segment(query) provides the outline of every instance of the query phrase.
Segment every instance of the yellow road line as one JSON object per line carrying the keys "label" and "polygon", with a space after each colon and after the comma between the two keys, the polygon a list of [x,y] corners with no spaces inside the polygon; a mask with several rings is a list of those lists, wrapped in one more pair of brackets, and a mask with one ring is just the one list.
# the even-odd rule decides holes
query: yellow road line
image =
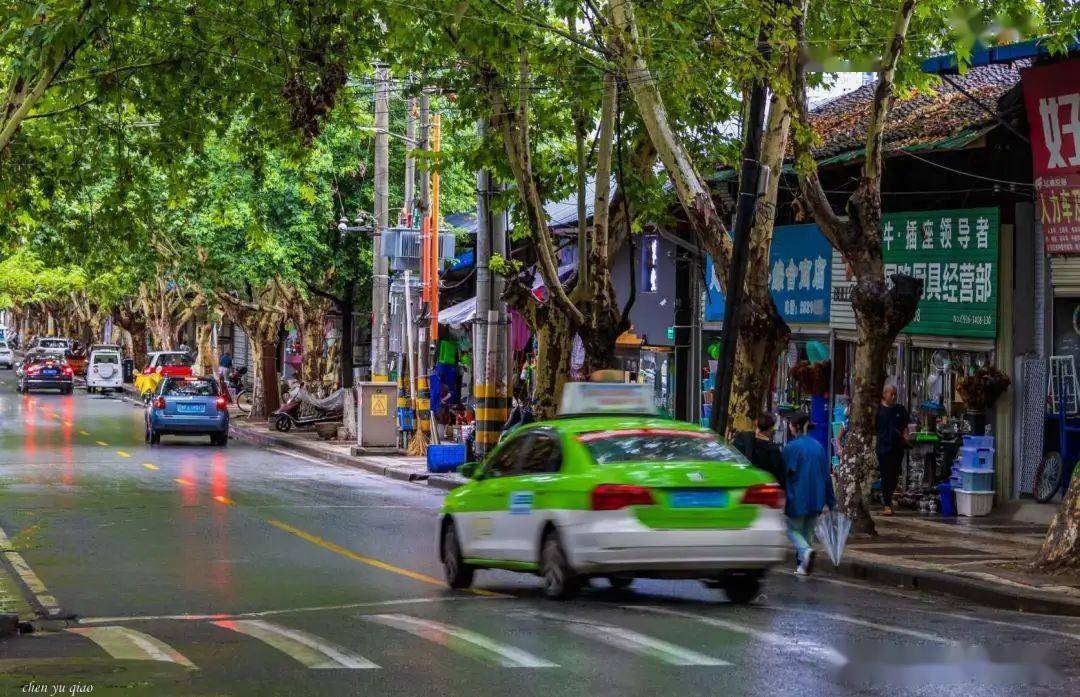
{"label": "yellow road line", "polygon": [[108,445],[108,443],[104,441],[98,440],[96,442],[99,446],[103,446],[103,447]]}
{"label": "yellow road line", "polygon": [[84,436],[88,436],[90,435],[88,431],[80,429],[79,432],[79,434]]}
{"label": "yellow road line", "polygon": [[143,463],[142,466],[147,469],[155,471],[159,469],[159,467],[151,463]]}
{"label": "yellow road line", "polygon": [[183,478],[174,478],[174,481],[182,485],[187,486],[192,486],[193,482]]}
{"label": "yellow road line", "polygon": [[64,426],[66,427],[70,427],[74,424],[71,421],[67,420],[66,419],[63,423]]}
{"label": "yellow road line", "polygon": [[[340,555],[358,562],[407,577],[418,581],[441,587],[447,587],[444,581],[426,574],[396,566],[371,557],[365,556],[294,527],[284,522],[274,519],[268,519],[268,523],[286,532]],[[504,597],[508,597],[503,594],[481,589],[469,589],[469,592],[479,595]]]}
{"label": "yellow road line", "polygon": [[118,455],[125,458],[129,458],[131,457],[130,453],[127,452],[122,450],[117,450],[119,451],[116,451]]}
{"label": "yellow road line", "polygon": [[234,501],[222,495],[214,496],[214,500],[225,505],[235,505]]}

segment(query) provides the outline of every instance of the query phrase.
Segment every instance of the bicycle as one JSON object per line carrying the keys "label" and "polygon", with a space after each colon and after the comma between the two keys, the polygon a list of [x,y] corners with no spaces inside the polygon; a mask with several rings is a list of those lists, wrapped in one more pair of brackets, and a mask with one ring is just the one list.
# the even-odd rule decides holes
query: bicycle
{"label": "bicycle", "polygon": [[241,413],[246,415],[250,413],[252,408],[252,392],[243,384],[243,377],[246,373],[247,369],[246,367],[232,369],[224,381],[228,396],[231,402],[235,404],[237,408]]}

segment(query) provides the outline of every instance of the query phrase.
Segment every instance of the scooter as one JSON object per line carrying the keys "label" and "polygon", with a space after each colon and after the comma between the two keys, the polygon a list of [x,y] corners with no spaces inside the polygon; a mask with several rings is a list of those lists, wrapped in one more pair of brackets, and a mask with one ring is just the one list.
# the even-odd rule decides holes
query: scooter
{"label": "scooter", "polygon": [[327,409],[321,408],[302,399],[308,394],[302,390],[298,390],[289,396],[286,402],[276,411],[271,415],[273,419],[273,427],[280,432],[288,432],[294,427],[307,427],[320,423],[339,422],[343,420],[343,408],[339,407]]}

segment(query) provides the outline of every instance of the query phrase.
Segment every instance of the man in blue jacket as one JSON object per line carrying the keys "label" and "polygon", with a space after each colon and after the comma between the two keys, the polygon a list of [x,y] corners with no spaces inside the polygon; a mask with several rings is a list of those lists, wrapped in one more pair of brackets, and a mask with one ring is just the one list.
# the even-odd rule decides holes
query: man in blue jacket
{"label": "man in blue jacket", "polygon": [[809,415],[799,411],[787,421],[791,439],[782,452],[787,477],[785,513],[788,519],[788,536],[796,550],[796,575],[805,576],[811,572],[813,560],[813,534],[818,516],[825,506],[835,508],[835,497],[827,455],[820,443],[808,435],[811,425]]}

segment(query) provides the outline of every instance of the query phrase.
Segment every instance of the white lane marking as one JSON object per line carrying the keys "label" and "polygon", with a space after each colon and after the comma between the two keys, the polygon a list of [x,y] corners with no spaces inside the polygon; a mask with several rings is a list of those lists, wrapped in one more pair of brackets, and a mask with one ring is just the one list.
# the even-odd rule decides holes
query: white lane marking
{"label": "white lane marking", "polygon": [[888,633],[909,636],[927,641],[952,645],[961,645],[959,641],[953,640],[932,632],[922,631],[880,622],[876,620],[866,620],[839,613],[788,606],[763,605],[761,607],[780,612],[795,612],[822,617],[836,621],[864,627]]}
{"label": "white lane marking", "polygon": [[67,628],[66,631],[84,636],[97,644],[114,658],[130,660],[150,660],[177,663],[193,670],[197,667],[187,658],[167,644],[147,634],[125,627],[113,626],[103,627],[81,627]]}
{"label": "white lane marking", "polygon": [[404,631],[419,637],[453,649],[454,639],[469,644],[481,650],[481,656],[504,667],[539,668],[551,668],[559,666],[518,648],[502,644],[478,633],[463,628],[434,621],[400,614],[362,615],[366,620]]}
{"label": "white lane marking", "polygon": [[741,623],[718,618],[652,606],[622,606],[623,609],[640,611],[690,619],[711,626],[746,635],[765,643],[781,649],[790,650],[814,659],[823,661],[838,667],[845,665],[848,661],[841,653],[830,647],[798,637],[784,635],[760,629]]}
{"label": "white lane marking", "polygon": [[1014,622],[985,618],[973,615],[917,608],[909,608],[906,610],[927,614],[937,615],[965,621],[972,621],[1014,628],[1020,628],[1028,631],[1067,638],[1076,641],[1080,641],[1080,633],[1074,633]]}
{"label": "white lane marking", "polygon": [[671,665],[688,666],[718,666],[731,665],[729,662],[653,637],[619,626],[589,621],[558,614],[539,611],[522,611],[521,614],[560,622],[570,630],[587,638],[600,641],[614,647],[649,658],[653,658]]}
{"label": "white lane marking", "polygon": [[307,667],[313,669],[378,669],[378,665],[341,647],[325,641],[308,633],[261,620],[225,620],[212,622],[212,624],[253,637],[288,655]]}
{"label": "white lane marking", "polygon": [[45,585],[21,555],[15,551],[6,533],[0,527],[0,550],[19,576],[23,583],[31,592],[36,600],[48,615],[55,616],[61,614],[61,610],[55,597],[49,593]]}
{"label": "white lane marking", "polygon": [[316,606],[260,611],[236,614],[219,613],[213,614],[143,615],[139,616],[87,617],[78,619],[78,623],[84,625],[142,621],[165,620],[199,621],[206,620],[235,619],[272,616],[295,613],[348,610],[369,607],[377,607],[418,604],[486,600],[495,600],[506,599],[500,596],[448,596],[444,597],[399,599],[395,600],[353,603],[340,605]]}
{"label": "white lane marking", "polygon": [[823,582],[855,589],[874,594],[883,594],[914,601],[925,602],[926,600],[925,596],[920,596],[915,592],[905,592],[876,585],[862,584],[845,580],[820,576],[812,576],[811,580],[817,582]]}

